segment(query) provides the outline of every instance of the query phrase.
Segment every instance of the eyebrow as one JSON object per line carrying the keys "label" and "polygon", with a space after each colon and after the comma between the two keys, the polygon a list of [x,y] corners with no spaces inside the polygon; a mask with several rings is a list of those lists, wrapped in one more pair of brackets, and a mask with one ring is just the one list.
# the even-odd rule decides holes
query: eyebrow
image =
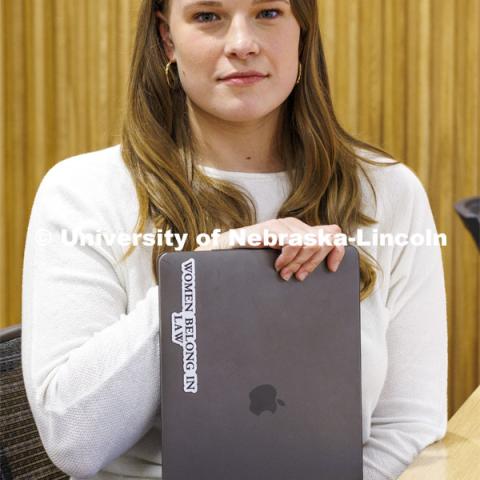
{"label": "eyebrow", "polygon": [[[194,6],[222,6],[222,2],[214,0],[202,0],[188,4],[185,8],[188,8]],[[288,5],[290,4],[289,0],[253,0],[251,5],[254,5],[264,3],[270,3],[276,1],[280,1],[285,3]]]}

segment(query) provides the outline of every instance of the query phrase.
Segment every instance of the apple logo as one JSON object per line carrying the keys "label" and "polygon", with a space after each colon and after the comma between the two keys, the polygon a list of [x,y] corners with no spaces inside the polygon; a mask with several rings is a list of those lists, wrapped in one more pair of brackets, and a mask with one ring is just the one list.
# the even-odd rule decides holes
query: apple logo
{"label": "apple logo", "polygon": [[277,402],[281,407],[286,405],[284,401],[276,398],[277,394],[276,390],[273,386],[268,384],[256,386],[249,394],[250,402],[250,406],[249,408],[251,412],[258,416],[265,411],[270,411],[273,415],[277,408]]}

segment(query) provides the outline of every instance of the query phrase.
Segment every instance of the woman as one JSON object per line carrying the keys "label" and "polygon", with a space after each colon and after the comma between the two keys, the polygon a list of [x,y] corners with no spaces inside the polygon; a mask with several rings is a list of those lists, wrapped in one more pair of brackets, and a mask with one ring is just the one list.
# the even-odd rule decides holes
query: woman
{"label": "woman", "polygon": [[[350,137],[338,124],[333,111],[318,24],[316,0],[253,2],[249,0],[228,0],[206,7],[190,0],[146,1],[141,5],[130,79],[128,104],[121,145],[61,161],[48,172],[37,191],[28,230],[24,263],[23,306],[23,367],[28,398],[45,448],[54,462],[73,478],[161,478],[159,381],[158,286],[154,264],[159,254],[175,247],[165,245],[124,247],[117,242],[68,245],[61,232],[104,233],[169,231],[188,234],[184,249],[232,248],[225,236],[231,228],[262,233],[265,226],[278,233],[308,233],[322,227],[329,233],[353,234],[361,227],[366,240],[376,232],[410,235],[436,229],[425,190],[414,173],[379,149]],[[447,350],[445,292],[440,248],[408,244],[360,247],[362,339],[362,392],[364,480],[397,478],[423,447],[445,436],[447,419]],[[275,244],[280,252],[274,266],[285,280],[300,281],[324,260],[333,272],[343,257],[343,246]],[[195,242],[197,234],[222,229],[221,241],[200,246]],[[248,72],[244,79],[224,78]]]}

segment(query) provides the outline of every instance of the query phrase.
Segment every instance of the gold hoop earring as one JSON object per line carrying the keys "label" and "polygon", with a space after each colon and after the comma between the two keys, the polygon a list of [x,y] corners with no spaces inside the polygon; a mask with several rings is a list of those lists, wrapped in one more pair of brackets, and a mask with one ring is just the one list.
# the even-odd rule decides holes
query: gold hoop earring
{"label": "gold hoop earring", "polygon": [[[171,66],[173,62],[171,61],[169,61],[166,66],[165,69],[165,74],[167,85],[168,85],[170,89],[174,89],[176,86],[176,82],[174,78],[173,83],[173,84],[171,83],[169,78],[170,66]],[[173,77],[173,74],[172,75]]]}
{"label": "gold hoop earring", "polygon": [[299,84],[300,82],[300,80],[302,72],[302,64],[303,63],[299,62],[299,70],[296,82],[296,84]]}

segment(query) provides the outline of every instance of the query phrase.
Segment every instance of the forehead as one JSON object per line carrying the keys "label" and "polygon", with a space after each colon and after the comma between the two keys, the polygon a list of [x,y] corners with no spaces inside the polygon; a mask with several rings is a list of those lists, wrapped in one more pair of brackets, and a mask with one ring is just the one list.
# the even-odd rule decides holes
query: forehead
{"label": "forehead", "polygon": [[171,0],[171,3],[176,4],[180,7],[187,7],[195,5],[204,6],[218,6],[218,7],[226,5],[233,6],[237,4],[242,5],[254,5],[266,3],[270,3],[279,2],[287,4],[291,2],[288,0]]}

